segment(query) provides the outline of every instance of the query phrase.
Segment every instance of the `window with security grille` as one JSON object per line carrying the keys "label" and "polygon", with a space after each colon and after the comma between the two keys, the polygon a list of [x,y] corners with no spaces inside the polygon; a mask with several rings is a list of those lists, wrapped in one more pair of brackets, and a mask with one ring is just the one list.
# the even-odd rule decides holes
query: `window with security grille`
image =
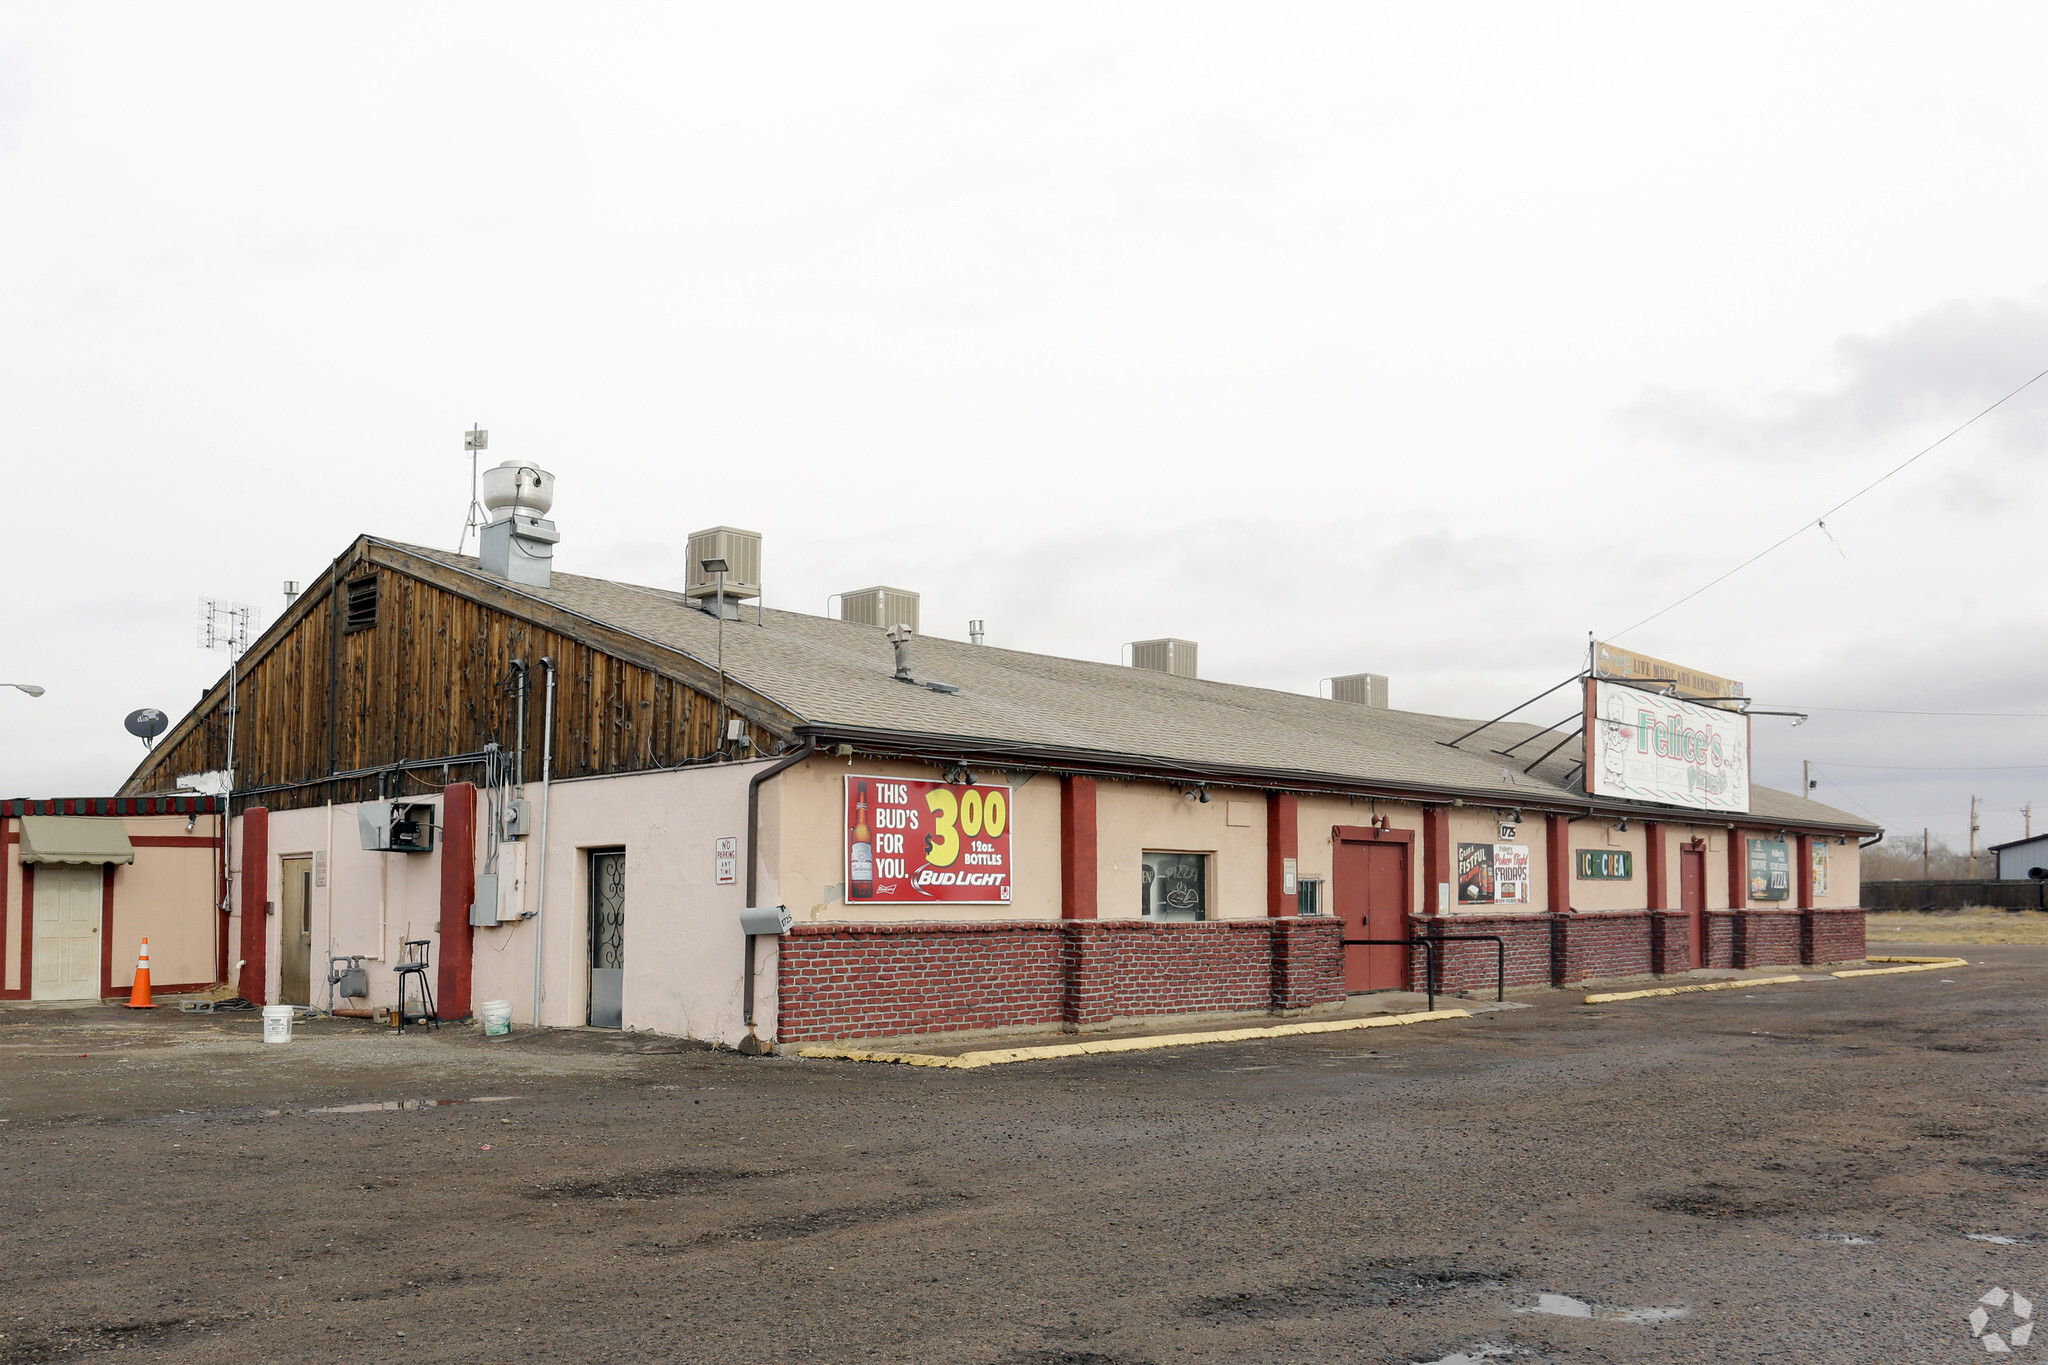
{"label": "window with security grille", "polygon": [[1298,913],[1302,915],[1316,915],[1322,913],[1321,900],[1322,880],[1318,879],[1303,878],[1297,881]]}

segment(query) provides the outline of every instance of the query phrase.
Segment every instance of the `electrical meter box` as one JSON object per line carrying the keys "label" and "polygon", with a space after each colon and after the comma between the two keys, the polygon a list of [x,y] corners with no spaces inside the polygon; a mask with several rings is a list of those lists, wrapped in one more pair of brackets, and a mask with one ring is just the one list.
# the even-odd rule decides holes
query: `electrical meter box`
{"label": "electrical meter box", "polygon": [[432,852],[435,809],[429,802],[368,802],[358,807],[361,847],[366,851],[410,853]]}
{"label": "electrical meter box", "polygon": [[502,836],[506,839],[518,839],[527,836],[531,831],[530,803],[523,799],[513,799],[506,804],[502,818]]}

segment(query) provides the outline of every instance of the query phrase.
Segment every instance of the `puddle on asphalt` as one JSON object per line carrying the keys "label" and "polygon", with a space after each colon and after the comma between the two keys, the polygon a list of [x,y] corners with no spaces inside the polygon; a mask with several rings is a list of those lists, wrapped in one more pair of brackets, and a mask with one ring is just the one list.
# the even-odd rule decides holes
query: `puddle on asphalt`
{"label": "puddle on asphalt", "polygon": [[1620,1308],[1593,1304],[1566,1295],[1542,1293],[1534,1307],[1514,1310],[1519,1314],[1536,1314],[1604,1321],[1647,1323],[1670,1321],[1688,1316],[1689,1310],[1683,1307],[1648,1307]]}
{"label": "puddle on asphalt", "polygon": [[1526,1353],[1516,1348],[1484,1343],[1463,1349],[1429,1362],[1417,1362],[1417,1365],[1483,1365],[1487,1361],[1496,1360]]}
{"label": "puddle on asphalt", "polygon": [[1814,1234],[1813,1240],[1839,1245],[1854,1246],[1873,1245],[1876,1239],[1853,1234],[1839,1233]]}
{"label": "puddle on asphalt", "polygon": [[[508,1102],[519,1098],[515,1096],[485,1096],[478,1097],[447,1099],[414,1099],[371,1102],[312,1108],[302,1111],[308,1113],[355,1113],[412,1110],[464,1104],[478,1104]],[[273,1116],[285,1111],[265,1111]]]}
{"label": "puddle on asphalt", "polygon": [[2032,1244],[2025,1240],[2004,1235],[1994,1234],[1969,1233],[1965,1235],[1967,1239],[2003,1246],[2026,1246]]}

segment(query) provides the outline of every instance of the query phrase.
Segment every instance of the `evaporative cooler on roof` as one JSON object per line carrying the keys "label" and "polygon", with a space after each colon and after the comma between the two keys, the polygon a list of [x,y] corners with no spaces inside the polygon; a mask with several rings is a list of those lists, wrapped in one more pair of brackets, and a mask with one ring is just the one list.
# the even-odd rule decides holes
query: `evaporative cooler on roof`
{"label": "evaporative cooler on roof", "polygon": [[1132,643],[1132,666],[1188,678],[1197,678],[1197,645],[1194,641],[1172,638],[1136,642]]}
{"label": "evaporative cooler on roof", "polygon": [[1332,700],[1384,709],[1388,706],[1388,680],[1386,676],[1373,673],[1362,673],[1332,678]]}
{"label": "evaporative cooler on roof", "polygon": [[883,586],[877,586],[841,594],[841,620],[886,628],[905,623],[916,633],[919,629],[919,613],[920,597],[919,593]]}

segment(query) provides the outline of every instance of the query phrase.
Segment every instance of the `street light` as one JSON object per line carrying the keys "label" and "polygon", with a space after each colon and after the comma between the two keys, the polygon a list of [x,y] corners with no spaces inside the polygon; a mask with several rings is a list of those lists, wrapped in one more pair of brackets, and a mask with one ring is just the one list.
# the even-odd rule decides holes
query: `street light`
{"label": "street light", "polygon": [[32,697],[39,697],[45,694],[45,690],[42,686],[23,683],[7,683],[0,686],[11,687],[23,692]]}

